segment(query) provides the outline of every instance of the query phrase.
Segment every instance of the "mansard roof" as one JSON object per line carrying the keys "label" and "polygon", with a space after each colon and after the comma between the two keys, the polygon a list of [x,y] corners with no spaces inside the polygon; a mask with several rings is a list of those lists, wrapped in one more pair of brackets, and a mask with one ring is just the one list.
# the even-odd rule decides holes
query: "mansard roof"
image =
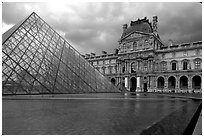
{"label": "mansard roof", "polygon": [[153,29],[151,24],[147,18],[145,17],[146,18],[135,20],[137,21],[131,21],[130,26],[126,29],[124,30],[122,34],[121,39],[123,38],[134,31],[137,31],[147,33],[153,33]]}

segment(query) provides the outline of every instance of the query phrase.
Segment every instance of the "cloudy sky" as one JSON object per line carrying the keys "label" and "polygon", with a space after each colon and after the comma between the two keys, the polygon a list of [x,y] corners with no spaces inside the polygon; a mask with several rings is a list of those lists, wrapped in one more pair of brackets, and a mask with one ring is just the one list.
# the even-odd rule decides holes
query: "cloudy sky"
{"label": "cloudy sky", "polygon": [[48,23],[52,27],[71,43],[79,52],[83,54],[92,52],[100,55],[103,49],[109,53],[114,52],[114,49],[118,47],[118,41],[121,35],[122,31],[122,24],[128,24],[129,26],[131,20],[136,20],[139,18],[147,17],[151,22],[153,16],[156,15],[158,16],[158,32],[163,42],[163,43],[167,44],[170,39],[174,41],[174,43],[190,42],[195,41],[202,40],[202,6],[199,2],[191,3],[135,3],[121,3],[117,2],[109,3],[101,2],[103,3],[94,3],[88,2],[72,3],[74,2],[64,3],[59,2],[57,3],[22,3],[4,2],[2,5],[2,21],[3,33],[15,24],[30,14],[34,11]]}

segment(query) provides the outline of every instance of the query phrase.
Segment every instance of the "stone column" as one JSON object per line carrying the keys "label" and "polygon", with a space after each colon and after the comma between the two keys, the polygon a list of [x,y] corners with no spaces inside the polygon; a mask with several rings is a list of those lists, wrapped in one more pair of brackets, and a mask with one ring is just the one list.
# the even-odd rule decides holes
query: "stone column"
{"label": "stone column", "polygon": [[188,75],[188,93],[191,93],[192,91],[192,75]]}
{"label": "stone column", "polygon": [[154,76],[153,79],[153,86],[154,84],[153,91],[155,88],[155,92],[157,92],[157,77]]}
{"label": "stone column", "polygon": [[[135,83],[137,89],[137,77]],[[136,88],[135,91],[136,93]]]}
{"label": "stone column", "polygon": [[117,86],[119,82],[119,78],[117,76],[116,78],[116,86]]}
{"label": "stone column", "polygon": [[136,71],[139,71],[139,61],[138,60],[136,61],[137,65]]}
{"label": "stone column", "polygon": [[179,93],[180,91],[180,82],[179,75],[176,75],[176,93]]}
{"label": "stone column", "polygon": [[129,73],[130,73],[130,66],[129,61],[125,62],[127,63],[127,68],[126,72]]}
{"label": "stone column", "polygon": [[148,71],[152,71],[152,60],[149,60],[149,66]]}
{"label": "stone column", "polygon": [[121,64],[117,63],[117,72],[120,73],[120,65]]}
{"label": "stone column", "polygon": [[127,63],[126,60],[124,64],[125,68],[125,74],[127,70]]}
{"label": "stone column", "polygon": [[151,92],[153,91],[152,84],[152,80],[153,82],[152,76],[148,76],[148,91]]}
{"label": "stone column", "polygon": [[137,83],[137,87],[141,88],[140,87],[140,77],[137,77],[137,81],[136,79]]}
{"label": "stone column", "polygon": [[152,59],[151,59],[149,60],[148,61],[148,71],[152,71]]}
{"label": "stone column", "polygon": [[164,91],[162,92],[169,92],[168,89],[168,76],[166,74],[164,77]]}
{"label": "stone column", "polygon": [[139,77],[137,77],[137,78],[136,82],[137,80],[136,88],[136,92],[140,92],[141,90],[141,80],[140,82],[141,78]]}
{"label": "stone column", "polygon": [[128,77],[125,77],[125,88],[128,89]]}
{"label": "stone column", "polygon": [[142,70],[141,69],[141,60],[139,58],[138,63],[138,71]]}

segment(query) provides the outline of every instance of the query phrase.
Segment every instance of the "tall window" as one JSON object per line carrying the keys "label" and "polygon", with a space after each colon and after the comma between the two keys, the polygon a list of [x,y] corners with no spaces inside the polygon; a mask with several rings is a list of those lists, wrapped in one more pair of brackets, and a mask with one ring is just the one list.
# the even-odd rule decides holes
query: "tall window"
{"label": "tall window", "polygon": [[141,68],[141,61],[139,59],[138,64],[138,69],[140,72]]}
{"label": "tall window", "polygon": [[108,69],[109,69],[109,73],[112,74],[112,66],[109,66]]}
{"label": "tall window", "polygon": [[196,60],[195,63],[195,69],[200,69],[201,63],[199,60]]}
{"label": "tall window", "polygon": [[147,71],[147,61],[144,61],[144,65],[143,63],[144,67],[144,71]]}
{"label": "tall window", "polygon": [[105,74],[108,74],[109,72],[109,71],[108,67],[105,67]]}
{"label": "tall window", "polygon": [[122,73],[126,72],[125,71],[125,66],[123,66],[122,69]]}
{"label": "tall window", "polygon": [[186,61],[184,62],[183,63],[183,70],[187,70],[188,68],[187,69],[188,65],[188,62]]}
{"label": "tall window", "polygon": [[137,41],[133,42],[133,49],[135,50],[137,47],[137,42],[135,42]]}
{"label": "tall window", "polygon": [[176,62],[172,63],[172,70],[176,70],[176,63],[174,63]]}
{"label": "tall window", "polygon": [[165,54],[163,52],[162,56],[163,60],[165,58]]}
{"label": "tall window", "polygon": [[167,63],[166,62],[162,62],[161,65],[161,71],[165,71],[167,68]]}
{"label": "tall window", "polygon": [[131,65],[131,73],[135,73],[136,71],[136,63],[134,61]]}
{"label": "tall window", "polygon": [[183,54],[185,56],[187,56],[187,51],[184,51]]}
{"label": "tall window", "polygon": [[200,50],[198,49],[197,48],[196,53],[197,56],[200,55]]}
{"label": "tall window", "polygon": [[102,69],[102,73],[105,74],[105,69],[107,68],[103,66]]}
{"label": "tall window", "polygon": [[175,54],[177,53],[173,52],[172,55],[173,58],[175,58]]}

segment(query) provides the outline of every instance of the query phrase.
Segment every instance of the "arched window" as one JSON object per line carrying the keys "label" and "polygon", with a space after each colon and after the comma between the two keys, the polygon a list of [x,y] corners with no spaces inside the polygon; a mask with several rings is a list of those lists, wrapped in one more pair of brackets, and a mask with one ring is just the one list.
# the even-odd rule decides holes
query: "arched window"
{"label": "arched window", "polygon": [[188,78],[186,76],[182,76],[180,79],[180,88],[183,89],[187,89],[188,87]]}
{"label": "arched window", "polygon": [[105,69],[107,68],[103,66],[102,69],[102,73],[105,74]]}
{"label": "arched window", "polygon": [[136,78],[134,77],[133,76],[130,80],[130,92],[135,92],[136,88]]}
{"label": "arched window", "polygon": [[136,69],[140,71],[141,69],[141,65],[142,61],[140,59],[138,62],[138,67],[137,65],[138,69]]}
{"label": "arched window", "polygon": [[108,67],[105,67],[105,74],[108,74],[109,72],[109,71]]}
{"label": "arched window", "polygon": [[195,89],[201,89],[201,77],[199,76],[194,76],[192,79],[192,88]]}
{"label": "arched window", "polygon": [[176,78],[173,76],[172,76],[168,78],[168,88],[171,89],[175,89],[176,82]]}
{"label": "arched window", "polygon": [[112,66],[108,66],[109,72],[111,75],[112,73],[112,69],[113,67]]}
{"label": "arched window", "polygon": [[201,64],[202,60],[199,58],[198,58],[194,60],[195,68],[196,69],[200,69],[201,68]]}
{"label": "arched window", "polygon": [[137,42],[135,42],[137,41],[133,42],[133,49],[134,51],[137,47]]}
{"label": "arched window", "polygon": [[134,62],[132,63],[131,64],[131,73],[135,73],[136,71],[136,63]]}
{"label": "arched window", "polygon": [[161,63],[161,71],[163,71],[167,70],[167,62],[163,61]]}
{"label": "arched window", "polygon": [[116,82],[116,81],[113,77],[111,80],[111,82],[114,86]]}
{"label": "arched window", "polygon": [[183,66],[183,70],[187,70],[188,68],[188,63],[189,61],[185,59],[185,60],[182,61]]}
{"label": "arched window", "polygon": [[126,72],[125,71],[125,66],[122,66],[122,73]]}
{"label": "arched window", "polygon": [[147,67],[148,63],[149,62],[145,61],[143,63],[143,67],[144,71],[147,71],[148,65]]}
{"label": "arched window", "polygon": [[183,70],[187,70],[188,62],[183,62]]}
{"label": "arched window", "polygon": [[157,88],[159,89],[163,89],[164,87],[164,78],[163,77],[159,77],[157,80]]}
{"label": "arched window", "polygon": [[113,68],[113,73],[117,73],[117,66],[116,64]]}
{"label": "arched window", "polygon": [[177,60],[176,62],[175,60],[171,62],[171,66],[172,70],[177,70]]}

